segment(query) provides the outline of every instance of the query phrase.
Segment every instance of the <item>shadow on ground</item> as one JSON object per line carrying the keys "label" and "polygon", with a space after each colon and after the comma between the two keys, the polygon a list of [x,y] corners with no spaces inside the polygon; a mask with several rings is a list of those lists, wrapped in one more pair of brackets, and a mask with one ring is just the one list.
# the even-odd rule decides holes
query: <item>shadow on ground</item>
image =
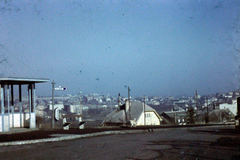
{"label": "shadow on ground", "polygon": [[235,129],[211,129],[201,130],[196,129],[192,130],[189,130],[189,132],[200,134],[212,134],[217,135],[215,134],[220,135],[240,135],[240,134],[237,133]]}
{"label": "shadow on ground", "polygon": [[151,151],[159,154],[152,159],[160,159],[214,159],[219,160],[230,159],[235,160],[240,159],[240,138],[239,134],[235,131],[234,127],[227,128],[222,128],[214,129],[216,128],[189,129],[188,132],[193,133],[199,135],[199,137],[203,134],[209,137],[214,136],[218,136],[219,138],[215,137],[215,141],[201,140],[178,140],[166,141],[162,140],[158,141],[149,141],[146,145],[146,150],[142,152],[149,152]]}
{"label": "shadow on ground", "polygon": [[[149,144],[147,144],[147,148],[152,151],[158,153],[158,156],[154,157],[156,159],[213,159],[217,160],[230,159],[240,159],[239,148],[240,150],[240,139],[238,138],[222,137],[216,140],[216,142],[202,141],[188,141],[184,140],[176,141],[149,141]],[[160,147],[162,146],[170,146],[166,148],[164,148]],[[151,146],[153,146],[153,149],[151,149]]]}

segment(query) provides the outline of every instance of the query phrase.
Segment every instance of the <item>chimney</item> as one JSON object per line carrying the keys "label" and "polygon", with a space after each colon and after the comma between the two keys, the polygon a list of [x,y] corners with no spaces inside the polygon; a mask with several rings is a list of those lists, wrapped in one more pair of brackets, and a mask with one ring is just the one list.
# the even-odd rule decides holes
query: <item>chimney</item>
{"label": "chimney", "polygon": [[128,116],[127,112],[129,107],[128,102],[128,100],[125,100],[125,111],[124,109],[125,115],[125,121],[126,125],[128,121]]}
{"label": "chimney", "polygon": [[121,100],[120,93],[118,95],[118,106],[120,109],[121,104]]}
{"label": "chimney", "polygon": [[129,103],[130,101],[129,100],[125,100],[125,108],[126,112],[129,111]]}

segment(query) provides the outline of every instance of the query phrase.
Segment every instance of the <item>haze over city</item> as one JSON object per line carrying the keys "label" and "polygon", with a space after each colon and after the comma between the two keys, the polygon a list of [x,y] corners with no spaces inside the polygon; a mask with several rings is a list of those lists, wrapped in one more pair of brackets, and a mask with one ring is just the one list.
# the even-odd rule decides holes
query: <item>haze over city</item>
{"label": "haze over city", "polygon": [[47,78],[50,82],[37,85],[38,95],[51,95],[51,81],[55,81],[57,86],[65,86],[69,89],[63,93],[77,94],[80,90],[84,93],[98,93],[116,95],[120,93],[127,96],[127,86],[131,86],[131,96],[154,95],[194,95],[197,88],[199,94],[214,94],[218,92],[228,92],[239,88],[239,46],[240,2],[232,0],[228,1],[169,1],[165,0],[147,1],[118,1],[110,0],[102,1],[98,0],[88,1],[58,1],[0,1],[0,73],[2,77],[14,77]]}

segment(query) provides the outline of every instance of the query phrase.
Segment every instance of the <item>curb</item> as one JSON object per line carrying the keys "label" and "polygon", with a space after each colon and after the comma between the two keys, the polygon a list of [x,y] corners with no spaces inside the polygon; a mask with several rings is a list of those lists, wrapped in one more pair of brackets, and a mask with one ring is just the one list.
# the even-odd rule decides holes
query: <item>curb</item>
{"label": "curb", "polygon": [[[130,130],[112,131],[106,131],[93,133],[78,135],[70,135],[68,136],[67,134],[61,137],[49,138],[40,139],[32,140],[19,141],[5,142],[0,143],[0,147],[3,146],[9,146],[20,145],[31,144],[42,143],[53,142],[70,140],[77,139],[93,137],[106,135],[123,134],[141,133],[151,132],[156,131],[180,129],[188,129],[188,127],[187,127],[183,126],[185,127],[169,128],[170,127],[164,128],[156,128],[148,129]],[[206,127],[204,126],[191,126],[194,127]],[[214,125],[208,125],[211,126],[216,126]]]}
{"label": "curb", "polygon": [[119,134],[134,133],[141,133],[148,132],[145,130],[127,130],[123,131],[106,131],[94,133],[79,135],[73,135],[61,137],[52,138],[48,138],[32,140],[20,141],[6,142],[0,143],[0,147],[3,146],[11,146],[18,145],[33,144],[40,143],[53,142],[69,140],[85,138],[98,136],[107,135]]}

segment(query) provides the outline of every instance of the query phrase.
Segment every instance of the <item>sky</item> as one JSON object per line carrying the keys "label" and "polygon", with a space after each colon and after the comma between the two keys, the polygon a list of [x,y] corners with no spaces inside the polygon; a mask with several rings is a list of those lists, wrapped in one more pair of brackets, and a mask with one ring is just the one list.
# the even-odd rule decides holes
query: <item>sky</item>
{"label": "sky", "polygon": [[239,42],[240,14],[240,1],[229,0],[225,1],[219,0],[209,1],[201,0],[196,1],[186,0],[98,0],[72,0],[68,1],[62,0],[0,0],[0,77],[48,78],[49,82],[37,85],[37,95],[48,96],[52,95],[52,88],[51,81],[55,81],[55,86],[66,86],[68,91],[58,91],[54,94],[77,94],[81,90],[84,94],[95,93],[115,95],[127,95],[127,85],[131,90],[131,96],[136,97],[141,96],[194,95],[197,89],[200,95],[220,93],[237,90],[239,86],[239,59],[240,46]]}

